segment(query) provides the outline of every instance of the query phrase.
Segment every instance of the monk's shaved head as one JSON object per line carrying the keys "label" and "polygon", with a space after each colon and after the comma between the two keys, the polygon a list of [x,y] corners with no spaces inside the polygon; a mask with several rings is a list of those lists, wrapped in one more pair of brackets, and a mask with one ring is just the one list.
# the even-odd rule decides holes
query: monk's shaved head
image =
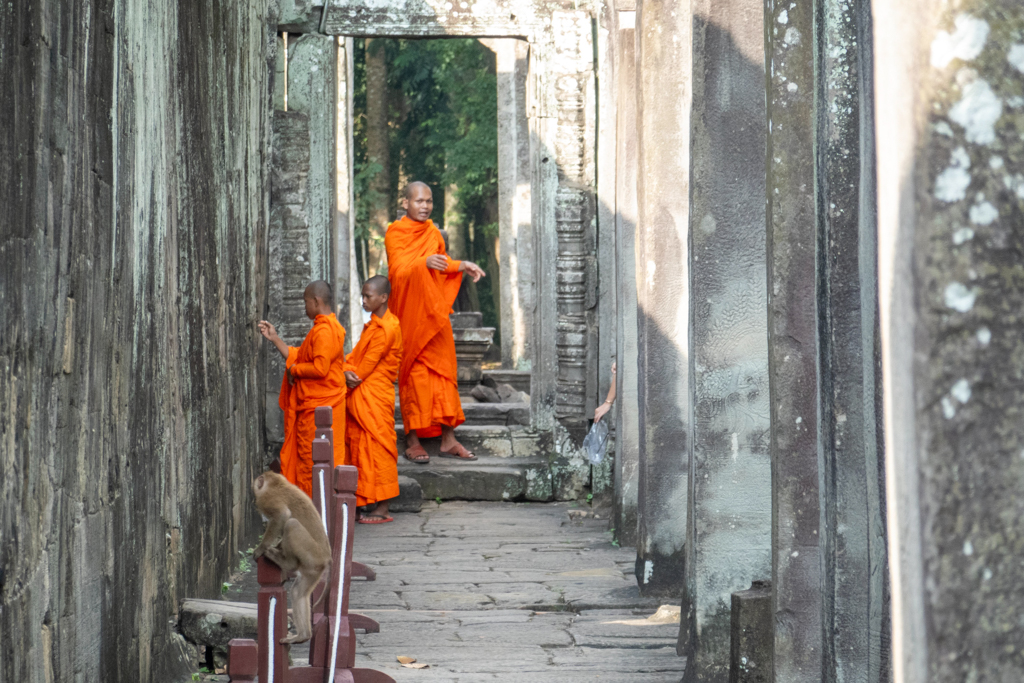
{"label": "monk's shaved head", "polygon": [[327,306],[333,308],[334,302],[333,293],[332,289],[328,283],[322,280],[318,280],[309,284],[305,290],[305,294],[319,299]]}
{"label": "monk's shaved head", "polygon": [[369,286],[377,295],[385,294],[390,295],[391,291],[391,284],[387,277],[380,275],[376,275],[371,277],[364,282],[364,286]]}
{"label": "monk's shaved head", "polygon": [[414,191],[415,190],[421,188],[432,194],[430,187],[425,183],[421,181],[413,181],[406,185],[403,195],[405,199],[410,199]]}

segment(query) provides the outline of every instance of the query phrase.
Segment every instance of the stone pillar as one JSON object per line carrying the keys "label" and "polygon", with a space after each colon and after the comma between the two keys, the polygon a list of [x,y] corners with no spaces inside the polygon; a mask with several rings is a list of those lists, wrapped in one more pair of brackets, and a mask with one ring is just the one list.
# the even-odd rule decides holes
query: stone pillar
{"label": "stone pillar", "polygon": [[821,679],[822,638],[819,539],[818,398],[816,287],[816,244],[814,128],[814,1],[768,3],[766,55],[770,62],[767,102],[770,135],[767,140],[768,223],[767,242],[769,292],[768,317],[771,428],[772,498],[772,609],[774,629],[774,680],[790,683],[819,683]]}
{"label": "stone pillar", "polygon": [[525,108],[526,79],[529,43],[514,39],[486,39],[481,41],[496,53],[498,120],[498,187],[501,300],[500,320],[501,330],[502,366],[508,369],[529,369],[529,341],[533,311],[529,303],[533,296],[532,285],[532,238],[530,222],[530,186],[529,133]]}
{"label": "stone pillar", "polygon": [[689,375],[689,219],[691,18],[687,2],[672,0],[646,0],[639,5],[636,18],[637,79],[636,118],[638,130],[637,157],[637,227],[635,232],[637,309],[637,399],[639,414],[639,465],[637,519],[637,576],[642,593],[678,596],[682,590],[688,472]]}
{"label": "stone pillar", "polygon": [[617,38],[614,42],[617,104],[615,232],[616,304],[617,365],[615,479],[615,511],[614,522],[617,540],[624,545],[636,546],[639,464],[639,417],[637,407],[638,366],[637,333],[637,286],[634,242],[637,223],[637,157],[638,135],[636,109],[636,92],[637,86],[635,32],[636,13],[634,9],[617,11]]}
{"label": "stone pillar", "polygon": [[684,680],[715,683],[728,680],[731,593],[771,575],[771,508],[765,240],[765,148],[766,132],[763,6],[760,0],[693,0],[692,201],[690,208],[690,366],[693,391],[689,510],[686,541],[687,611],[681,644],[689,657]]}
{"label": "stone pillar", "polygon": [[[884,520],[884,480],[879,441],[880,406],[878,374],[877,279],[871,55],[871,20],[869,3],[828,0],[819,5],[817,53],[817,166],[819,362],[820,529],[823,643],[821,680],[859,680],[873,683],[890,680],[887,562]],[[777,548],[776,557],[781,560],[783,551]]]}
{"label": "stone pillar", "polygon": [[[310,281],[320,279],[332,282],[337,207],[335,201],[335,168],[338,160],[334,131],[337,124],[336,95],[336,59],[334,38],[315,34],[289,37],[289,111],[275,111],[273,121],[273,154],[271,164],[271,213],[268,237],[269,246],[268,319],[276,325],[282,337],[288,344],[299,345],[311,324],[304,312],[303,291]],[[269,353],[266,395],[266,432],[268,444],[272,453],[283,440],[283,422],[277,399],[284,366],[280,354]]]}
{"label": "stone pillar", "polygon": [[313,278],[332,281],[333,236],[332,231],[336,210],[334,194],[335,168],[337,161],[337,149],[335,136],[337,83],[336,70],[337,65],[336,40],[332,35],[304,34],[289,43],[289,72],[288,101],[289,111],[306,113],[309,120],[309,155],[310,163],[304,209],[308,235],[308,258]]}
{"label": "stone pillar", "polygon": [[1024,187],[1024,147],[1020,135],[1024,49],[1020,35],[1022,16],[1018,0],[981,0],[958,9],[949,4],[925,0],[877,0],[873,3],[877,160],[879,286],[884,393],[888,526],[892,576],[893,666],[895,680],[907,683],[1022,680],[1024,671],[1019,644],[1024,637],[1020,616],[1024,527],[1020,493],[1024,488],[1024,424],[1020,389],[1024,371],[1024,280],[1020,256],[1024,246],[1020,224]]}
{"label": "stone pillar", "polygon": [[336,138],[337,144],[335,175],[335,198],[337,207],[334,232],[335,270],[334,287],[338,319],[347,330],[346,346],[349,351],[357,342],[362,329],[361,280],[357,265],[354,234],[355,222],[355,204],[353,174],[353,99],[354,83],[353,38],[337,37],[337,50]]}

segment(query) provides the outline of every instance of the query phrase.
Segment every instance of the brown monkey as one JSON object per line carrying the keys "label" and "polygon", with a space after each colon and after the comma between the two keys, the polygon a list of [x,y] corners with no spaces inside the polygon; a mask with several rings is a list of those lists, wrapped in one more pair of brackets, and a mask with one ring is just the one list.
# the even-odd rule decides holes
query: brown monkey
{"label": "brown monkey", "polygon": [[282,643],[303,642],[311,638],[311,593],[331,564],[332,551],[320,517],[309,497],[300,489],[275,472],[266,471],[253,482],[256,507],[268,523],[262,541],[253,554],[257,559],[264,554],[287,574],[298,572],[290,591],[290,599],[296,633],[281,639]]}

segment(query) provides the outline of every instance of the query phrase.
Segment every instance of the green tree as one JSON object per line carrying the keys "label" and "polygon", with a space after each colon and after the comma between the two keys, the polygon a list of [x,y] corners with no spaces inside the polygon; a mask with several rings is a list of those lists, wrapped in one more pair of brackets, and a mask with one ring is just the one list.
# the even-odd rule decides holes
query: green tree
{"label": "green tree", "polygon": [[[486,325],[498,327],[496,238],[497,232],[497,98],[493,53],[476,39],[419,40],[401,39],[383,41],[387,64],[388,118],[390,155],[388,192],[372,187],[369,180],[383,170],[367,154],[365,43],[357,41],[354,101],[356,112],[355,130],[357,221],[361,225],[383,207],[393,220],[397,215],[400,186],[411,180],[422,180],[434,188],[435,201],[434,222],[445,229],[465,231],[471,259],[482,263],[490,275],[478,284],[479,301]],[[444,225],[445,190],[457,186],[457,225]],[[357,226],[357,238],[365,241],[369,236],[365,228]]]}

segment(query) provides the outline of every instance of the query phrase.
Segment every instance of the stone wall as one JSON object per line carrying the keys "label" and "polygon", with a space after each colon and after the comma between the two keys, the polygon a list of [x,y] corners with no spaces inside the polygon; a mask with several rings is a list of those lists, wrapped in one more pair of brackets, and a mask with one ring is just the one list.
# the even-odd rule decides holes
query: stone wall
{"label": "stone wall", "polygon": [[264,0],[184,0],[176,3],[115,0],[6,3],[0,10],[0,137],[0,186],[4,216],[0,229],[0,369],[2,459],[0,481],[0,629],[5,639],[0,681],[180,681],[181,644],[171,633],[179,598],[215,595],[239,550],[254,541],[258,526],[248,489],[262,449],[262,381],[265,350],[254,328],[265,306],[268,118],[268,3]]}
{"label": "stone wall", "polygon": [[878,193],[878,261],[887,463],[889,545],[892,565],[893,677],[906,683],[1021,680],[1024,674],[1022,603],[1024,536],[1024,424],[1020,389],[1024,373],[1024,281],[1022,215],[1024,211],[1024,16],[1016,0],[943,3],[920,0],[874,2]]}

